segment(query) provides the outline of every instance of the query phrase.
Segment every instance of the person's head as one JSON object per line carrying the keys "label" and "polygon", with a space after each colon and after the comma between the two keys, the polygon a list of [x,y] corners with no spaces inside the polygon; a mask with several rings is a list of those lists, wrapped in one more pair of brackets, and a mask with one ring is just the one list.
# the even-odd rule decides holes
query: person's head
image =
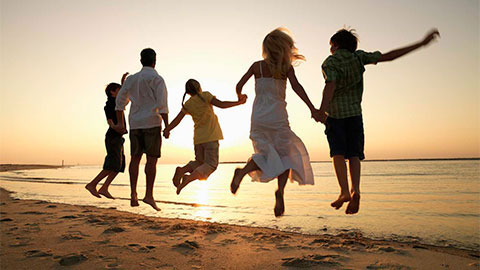
{"label": "person's head", "polygon": [[[202,89],[200,83],[196,80],[194,79],[190,79],[186,82],[185,87],[185,92],[182,99],[182,106],[183,106],[186,95],[189,94],[190,96],[194,96],[202,92]],[[203,100],[203,99],[200,95],[199,97]]]}
{"label": "person's head", "polygon": [[344,29],[342,29],[338,31],[331,37],[330,42],[330,52],[333,54],[336,50],[341,49],[345,49],[353,53],[354,52],[356,51],[358,42],[358,37],[354,33],[354,29],[350,30]]}
{"label": "person's head", "polygon": [[155,67],[156,61],[156,54],[154,50],[150,48],[146,48],[141,51],[141,62],[144,67],[146,66],[151,67]]}
{"label": "person's head", "polygon": [[262,46],[262,54],[271,71],[274,78],[279,78],[284,77],[287,73],[291,65],[298,60],[305,60],[305,56],[298,54],[298,50],[295,46],[292,38],[289,33],[288,29],[284,28],[277,28],[271,32],[264,38]]}
{"label": "person's head", "polygon": [[113,82],[108,84],[105,90],[106,95],[110,98],[112,97],[116,97],[121,87],[121,85]]}

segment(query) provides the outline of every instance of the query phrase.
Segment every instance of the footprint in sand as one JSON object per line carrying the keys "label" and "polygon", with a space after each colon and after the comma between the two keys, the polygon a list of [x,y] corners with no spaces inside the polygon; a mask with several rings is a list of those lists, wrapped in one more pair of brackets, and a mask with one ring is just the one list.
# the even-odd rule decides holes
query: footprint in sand
{"label": "footprint in sand", "polygon": [[307,255],[302,257],[296,258],[283,258],[282,261],[283,261],[282,266],[302,268],[317,267],[337,267],[342,264],[337,260],[343,260],[344,258],[338,255]]}
{"label": "footprint in sand", "polygon": [[87,258],[87,257],[82,254],[70,254],[68,255],[62,256],[59,262],[60,265],[65,266],[71,266],[82,262],[88,259]]}
{"label": "footprint in sand", "polygon": [[102,233],[106,234],[117,233],[123,232],[126,230],[120,227],[112,227],[107,229]]}
{"label": "footprint in sand", "polygon": [[366,269],[373,270],[385,269],[392,270],[409,270],[413,269],[408,266],[398,264],[382,263],[377,261],[375,264],[372,264],[366,267]]}
{"label": "footprint in sand", "polygon": [[25,253],[25,254],[27,258],[38,257],[46,257],[53,256],[53,254],[48,251],[34,250],[30,250],[26,252]]}
{"label": "footprint in sand", "polygon": [[178,251],[183,254],[193,252],[197,249],[201,247],[199,245],[197,242],[193,241],[186,240],[185,242],[178,244],[177,244],[172,247],[173,249]]}

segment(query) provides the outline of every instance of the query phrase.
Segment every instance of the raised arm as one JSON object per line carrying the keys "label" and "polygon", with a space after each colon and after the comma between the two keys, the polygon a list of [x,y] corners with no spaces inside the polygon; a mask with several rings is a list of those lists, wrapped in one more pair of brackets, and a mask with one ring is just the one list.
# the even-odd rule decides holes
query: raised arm
{"label": "raised arm", "polygon": [[302,85],[299,83],[297,78],[293,67],[291,67],[287,74],[287,76],[290,82],[292,88],[297,95],[304,101],[311,112],[311,115],[316,121],[318,116],[318,112],[308,97]]}
{"label": "raised arm", "polygon": [[429,44],[431,42],[436,39],[440,36],[438,29],[434,29],[429,32],[424,39],[412,45],[397,49],[381,55],[378,61],[378,62],[382,62],[391,61],[396,59],[411,52]]}
{"label": "raised arm", "polygon": [[253,64],[252,64],[246,73],[245,73],[237,84],[236,87],[236,92],[239,99],[240,100],[242,93],[242,89],[243,87],[252,75],[254,75],[253,68]]}
{"label": "raised arm", "polygon": [[129,74],[128,72],[127,72],[123,74],[121,80],[121,84],[122,86],[126,78]]}
{"label": "raised arm", "polygon": [[[179,124],[186,114],[184,110],[185,109],[182,109],[170,124],[165,124],[166,127],[163,132],[164,132],[164,136],[165,138],[169,138],[170,132],[173,129]],[[163,115],[162,116],[163,118]],[[167,120],[168,122],[168,119]]]}
{"label": "raised arm", "polygon": [[232,107],[240,105],[245,103],[247,99],[247,96],[243,94],[241,94],[238,101],[223,101],[216,99],[218,98],[213,97],[210,103],[215,106],[223,109]]}

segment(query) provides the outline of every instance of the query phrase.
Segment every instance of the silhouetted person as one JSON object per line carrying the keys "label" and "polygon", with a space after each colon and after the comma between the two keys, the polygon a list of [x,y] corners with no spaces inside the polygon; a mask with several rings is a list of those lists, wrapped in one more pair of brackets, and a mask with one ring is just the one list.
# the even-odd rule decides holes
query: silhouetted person
{"label": "silhouetted person", "polygon": [[116,110],[120,120],[124,118],[123,112],[127,104],[131,101],[129,118],[131,153],[131,159],[129,167],[130,182],[131,188],[131,206],[138,206],[138,200],[136,191],[139,169],[139,165],[143,154],[146,153],[147,159],[145,168],[146,180],[146,192],[143,202],[150,204],[156,211],[160,210],[156,205],[153,195],[153,189],[156,173],[156,166],[158,158],[161,156],[161,132],[162,118],[165,125],[168,126],[168,115],[167,92],[166,86],[162,77],[158,74],[154,68],[156,63],[156,52],[152,49],[148,48],[141,51],[141,61],[143,68],[138,72],[128,77],[119,92],[116,99]]}
{"label": "silhouetted person", "polygon": [[[363,74],[365,70],[364,65],[390,61],[409,53],[428,44],[440,35],[436,29],[427,34],[424,39],[410,46],[405,47],[383,54],[378,51],[372,52],[365,52],[357,49],[357,37],[349,30],[341,29],[330,38],[330,50],[332,55],[327,58],[322,65],[322,69],[326,84],[324,89],[322,102],[319,111],[321,115],[320,122],[324,123],[326,127],[325,131],[328,141],[336,175],[341,189],[338,199],[330,204],[336,209],[340,209],[345,202],[349,202],[345,214],[354,214],[359,211],[360,197],[360,180],[361,168],[360,161],[364,159],[364,134],[361,105],[363,90]],[[345,159],[349,159],[349,168],[352,186],[350,192],[347,177],[347,169]]]}

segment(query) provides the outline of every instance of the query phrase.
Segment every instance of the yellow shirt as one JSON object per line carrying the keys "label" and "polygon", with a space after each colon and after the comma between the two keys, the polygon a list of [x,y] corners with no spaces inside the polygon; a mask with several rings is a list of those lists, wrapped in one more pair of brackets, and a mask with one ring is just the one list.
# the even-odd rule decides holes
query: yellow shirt
{"label": "yellow shirt", "polygon": [[[184,107],[185,112],[191,115],[193,119],[194,125],[194,144],[198,144],[216,141],[223,139],[223,135],[219,124],[218,119],[213,110],[211,103],[212,98],[215,97],[211,93],[207,92],[201,92],[200,94],[193,96],[185,102]],[[201,95],[202,99],[197,95]]]}

